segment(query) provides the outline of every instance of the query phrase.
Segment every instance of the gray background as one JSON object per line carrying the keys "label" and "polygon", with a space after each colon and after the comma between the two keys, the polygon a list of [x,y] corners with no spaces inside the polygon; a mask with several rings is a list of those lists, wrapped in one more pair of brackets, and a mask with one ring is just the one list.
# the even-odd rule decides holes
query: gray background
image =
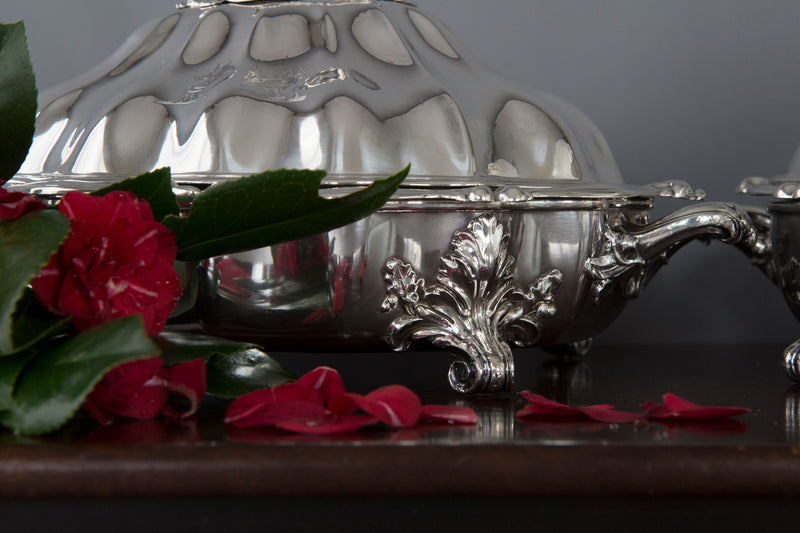
{"label": "gray background", "polygon": [[[576,105],[595,121],[608,140],[627,183],[644,184],[669,178],[685,180],[707,191],[710,199],[753,202],[734,193],[740,178],[751,175],[771,176],[785,172],[800,139],[800,31],[800,3],[793,0],[482,0],[419,0],[418,5],[445,21],[467,48],[498,72],[520,84],[559,95]],[[779,291],[736,250],[716,242],[707,246],[695,242],[676,255],[644,292],[596,342],[610,343],[790,343],[800,332]],[[171,0],[1,0],[0,21],[25,19],[31,52],[40,88],[47,88],[91,68],[107,56],[140,24],[173,11]],[[661,207],[671,211],[675,205],[664,200]]]}

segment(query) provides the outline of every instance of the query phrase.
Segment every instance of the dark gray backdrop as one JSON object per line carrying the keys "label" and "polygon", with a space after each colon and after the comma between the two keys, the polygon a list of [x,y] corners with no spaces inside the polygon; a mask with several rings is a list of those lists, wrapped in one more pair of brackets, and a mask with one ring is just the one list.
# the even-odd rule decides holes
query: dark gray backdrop
{"label": "dark gray backdrop", "polygon": [[[681,179],[706,190],[711,200],[751,201],[734,194],[740,178],[751,175],[771,176],[785,172],[800,138],[800,35],[797,31],[800,3],[793,0],[516,0],[419,0],[419,6],[443,19],[470,50],[499,73],[521,84],[559,95],[575,104],[594,120],[606,136],[627,183],[644,184],[668,178]],[[716,242],[709,246],[694,243],[675,256],[644,292],[597,341],[605,343],[728,343],[791,342],[800,330],[777,289],[736,250]],[[25,20],[39,87],[46,88],[91,68],[116,48],[140,23],[172,12],[171,0],[2,0],[0,21]]]}

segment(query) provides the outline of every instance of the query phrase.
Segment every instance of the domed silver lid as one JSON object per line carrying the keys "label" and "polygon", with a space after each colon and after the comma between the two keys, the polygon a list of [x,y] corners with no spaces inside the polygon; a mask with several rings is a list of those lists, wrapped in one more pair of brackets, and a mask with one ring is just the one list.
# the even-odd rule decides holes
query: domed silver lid
{"label": "domed silver lid", "polygon": [[496,183],[572,190],[617,191],[622,180],[607,144],[597,128],[576,109],[557,98],[536,92],[518,90],[474,62],[445,27],[408,1],[324,0],[317,1],[189,2],[173,14],[139,28],[115,54],[93,70],[42,95],[33,147],[17,178],[29,182],[82,184],[128,176],[169,165],[177,182],[202,184],[279,167],[327,169],[332,184],[361,183],[393,173],[411,162],[411,173],[405,186],[454,187]]}

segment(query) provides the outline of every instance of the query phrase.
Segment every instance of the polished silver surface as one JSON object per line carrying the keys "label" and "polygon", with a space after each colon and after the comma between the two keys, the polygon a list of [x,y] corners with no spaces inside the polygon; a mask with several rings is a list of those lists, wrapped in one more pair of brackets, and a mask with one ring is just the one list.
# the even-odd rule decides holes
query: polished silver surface
{"label": "polished silver surface", "polygon": [[361,176],[366,180],[393,173],[411,162],[411,176],[443,176],[451,183],[487,176],[586,183],[622,183],[604,137],[585,117],[569,105],[548,95],[518,90],[474,62],[445,27],[418,8],[402,1],[224,2],[194,3],[140,29],[113,56],[89,73],[42,94],[33,148],[17,179],[53,174],[102,181],[113,175],[132,175],[169,165],[178,182],[208,183],[278,167],[324,168],[334,175]]}
{"label": "polished silver surface", "polygon": [[502,391],[513,384],[513,361],[507,341],[577,353],[586,350],[591,338],[605,328],[673,252],[692,239],[718,238],[760,254],[748,215],[729,205],[711,203],[685,208],[652,223],[649,212],[657,197],[700,200],[705,194],[677,180],[645,186],[624,185],[609,149],[598,129],[574,107],[551,95],[518,89],[475,62],[443,25],[409,2],[361,0],[219,2],[191,0],[171,15],[143,26],[112,57],[92,71],[41,95],[34,145],[21,171],[7,186],[29,191],[52,201],[69,189],[92,190],[115,180],[169,165],[185,210],[203,187],[278,166],[327,169],[321,195],[336,198],[411,164],[411,175],[383,208],[361,221],[317,236],[201,262],[194,266],[198,290],[193,315],[212,334],[263,343],[269,349],[347,351],[415,347],[427,338],[461,352],[450,372],[451,385],[462,391]]}
{"label": "polished silver surface", "polygon": [[[483,211],[477,203],[458,210],[424,209],[382,210],[354,224],[311,238],[207,261],[199,266],[198,317],[211,333],[256,341],[274,349],[301,349],[335,351],[363,351],[424,346],[424,340],[453,349],[458,358],[450,372],[451,386],[464,391],[495,391],[510,387],[513,381],[513,363],[507,341],[520,345],[581,347],[614,320],[629,299],[636,294],[670,254],[692,239],[718,238],[752,250],[756,246],[755,231],[744,211],[722,202],[691,205],[651,224],[642,220],[646,205],[591,209],[511,207]],[[606,238],[609,226],[626,246],[610,247]],[[615,261],[633,256],[642,259],[632,267]]]}
{"label": "polished silver surface", "polygon": [[[785,300],[796,317],[800,320],[800,148],[798,148],[786,174],[771,178],[757,177],[748,177],[739,184],[737,192],[755,197],[768,197],[773,200],[766,209],[757,207],[748,208],[749,214],[759,234],[759,240],[763,243],[761,252],[754,254],[750,257],[782,291]],[[786,348],[783,353],[783,367],[787,375],[794,380],[800,382],[800,339]]]}
{"label": "polished silver surface", "polygon": [[495,217],[484,215],[471,221],[463,231],[457,231],[453,236],[448,254],[442,257],[434,283],[427,284],[425,279],[419,277],[411,265],[396,257],[387,260],[385,279],[387,296],[382,303],[383,312],[402,311],[392,321],[384,338],[394,350],[406,350],[413,340],[426,340],[460,354],[461,358],[451,364],[449,380],[452,387],[461,392],[489,392],[510,390],[513,383],[513,361],[509,341],[522,345],[537,344],[542,321],[551,318],[558,312],[553,301],[563,280],[563,274],[555,269],[541,275],[524,291],[515,286],[514,274],[515,258],[508,254],[509,232]]}

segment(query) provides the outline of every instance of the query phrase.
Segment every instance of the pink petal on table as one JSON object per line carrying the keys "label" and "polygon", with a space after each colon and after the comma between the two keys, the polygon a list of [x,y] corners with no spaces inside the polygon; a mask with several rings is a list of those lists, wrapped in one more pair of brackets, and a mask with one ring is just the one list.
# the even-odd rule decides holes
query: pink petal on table
{"label": "pink petal on table", "polygon": [[290,422],[279,422],[276,426],[287,431],[306,434],[326,434],[347,433],[356,431],[366,426],[377,423],[379,420],[375,417],[364,415],[350,415],[333,419],[329,422],[325,422],[317,424],[310,422],[306,423]]}
{"label": "pink petal on table", "polygon": [[190,407],[187,411],[179,412],[167,404],[162,413],[169,418],[186,418],[193,415],[197,411],[200,401],[206,393],[206,370],[205,361],[201,358],[183,363],[174,365],[165,369],[163,379],[169,392],[177,393],[190,400]]}
{"label": "pink petal on table", "polygon": [[297,383],[310,387],[319,391],[324,402],[328,405],[333,397],[345,394],[345,388],[342,380],[339,374],[335,369],[325,366],[320,366],[310,371],[300,378]]}
{"label": "pink petal on table", "polygon": [[531,403],[516,413],[517,418],[535,416],[544,417],[563,417],[586,416],[594,420],[607,423],[629,423],[643,418],[644,413],[633,413],[615,410],[612,404],[603,404],[575,407],[563,404],[526,390],[520,394]]}
{"label": "pink petal on table", "polygon": [[318,390],[298,382],[290,382],[275,387],[258,390],[241,396],[232,402],[226,411],[224,423],[232,423],[252,415],[261,409],[267,406],[288,401],[297,400],[305,401],[322,405],[322,399]]}
{"label": "pink petal on table", "polygon": [[622,411],[611,409],[604,405],[597,406],[586,406],[577,408],[584,414],[595,421],[610,423],[631,423],[644,418],[646,413],[637,413]]}
{"label": "pink petal on table", "polygon": [[465,424],[476,424],[478,420],[477,414],[472,408],[461,406],[455,406],[430,404],[421,406],[420,420],[439,421],[451,422]]}
{"label": "pink petal on table", "polygon": [[388,425],[392,427],[410,427],[415,425],[419,419],[421,411],[421,402],[418,396],[411,390],[401,385],[389,385],[378,389],[364,396],[353,394],[348,394],[361,409]]}
{"label": "pink petal on table", "polygon": [[[547,398],[541,395],[525,390],[520,393],[527,401],[539,407],[558,409],[565,409],[571,411],[578,411],[577,407],[570,406]],[[610,404],[600,404],[591,406],[592,407],[600,409],[614,409],[614,406]]]}
{"label": "pink petal on table", "polygon": [[646,401],[642,404],[645,410],[645,414],[646,418],[654,419],[658,419],[670,417],[675,416],[669,409],[666,405],[653,403],[655,402]]}
{"label": "pink petal on table", "polygon": [[687,419],[697,419],[720,418],[737,416],[751,412],[752,410],[748,408],[731,406],[707,406],[699,405],[670,393],[666,393],[663,397],[664,404],[672,414],[671,416]]}
{"label": "pink petal on table", "polygon": [[516,412],[516,417],[522,418],[523,417],[533,416],[544,417],[571,417],[586,416],[579,409],[564,405],[545,406],[534,403],[530,403],[520,410]]}
{"label": "pink petal on table", "polygon": [[351,393],[343,393],[332,397],[327,404],[329,409],[335,414],[339,416],[343,416],[353,414],[359,407],[355,400],[356,397],[362,398],[362,395]]}
{"label": "pink petal on table", "polygon": [[243,428],[276,426],[282,423],[307,424],[317,425],[324,423],[329,423],[337,418],[321,404],[302,400],[288,400],[282,402],[266,405],[244,417],[235,420],[231,422],[234,427]]}

